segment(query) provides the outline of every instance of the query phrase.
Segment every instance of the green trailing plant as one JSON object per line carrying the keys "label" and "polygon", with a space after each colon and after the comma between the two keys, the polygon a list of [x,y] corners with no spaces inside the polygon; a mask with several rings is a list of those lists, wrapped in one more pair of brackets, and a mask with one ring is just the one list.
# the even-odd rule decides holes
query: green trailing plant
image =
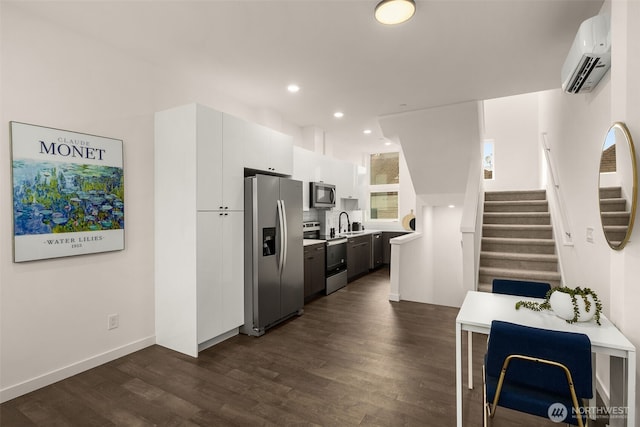
{"label": "green trailing plant", "polygon": [[548,291],[545,297],[545,301],[541,303],[529,301],[518,301],[515,306],[516,310],[520,309],[522,307],[534,311],[551,310],[550,300],[551,296],[554,292],[562,292],[570,295],[573,307],[574,318],[565,321],[569,323],[574,323],[578,321],[579,313],[578,298],[582,298],[587,312],[591,310],[592,302],[588,299],[588,295],[591,295],[595,304],[595,312],[594,317],[598,325],[600,325],[600,317],[602,309],[602,304],[595,292],[589,288],[582,288],[578,287],[574,288],[564,287],[556,287]]}

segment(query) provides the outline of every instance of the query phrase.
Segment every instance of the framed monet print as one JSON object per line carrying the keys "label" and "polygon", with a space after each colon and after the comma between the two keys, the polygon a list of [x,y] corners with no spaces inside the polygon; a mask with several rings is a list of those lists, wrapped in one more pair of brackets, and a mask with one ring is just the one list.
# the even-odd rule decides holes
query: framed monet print
{"label": "framed monet print", "polygon": [[17,122],[11,122],[14,252],[14,262],[21,262],[120,250],[124,249],[124,228],[125,220],[123,154],[123,144],[121,140]]}

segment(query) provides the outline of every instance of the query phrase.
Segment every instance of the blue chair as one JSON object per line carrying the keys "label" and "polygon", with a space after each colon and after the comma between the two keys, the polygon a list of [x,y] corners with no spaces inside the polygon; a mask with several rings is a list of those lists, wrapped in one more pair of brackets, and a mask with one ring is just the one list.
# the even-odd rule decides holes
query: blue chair
{"label": "blue chair", "polygon": [[583,400],[593,398],[592,379],[592,356],[590,339],[584,334],[556,331],[536,328],[500,321],[493,321],[490,332],[487,352],[483,369],[484,384],[485,426],[488,414],[492,419],[498,406],[551,419],[556,422],[562,422],[583,427],[586,419],[586,412]]}
{"label": "blue chair", "polygon": [[495,293],[537,298],[545,298],[547,292],[551,289],[551,285],[548,283],[528,281],[504,279],[494,279],[492,285],[492,292]]}

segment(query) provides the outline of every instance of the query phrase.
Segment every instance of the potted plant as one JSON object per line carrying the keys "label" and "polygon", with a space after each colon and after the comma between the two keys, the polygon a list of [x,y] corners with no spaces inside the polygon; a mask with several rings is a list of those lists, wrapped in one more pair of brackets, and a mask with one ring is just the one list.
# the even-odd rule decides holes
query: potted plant
{"label": "potted plant", "polygon": [[580,288],[558,287],[552,289],[546,294],[544,302],[540,303],[529,301],[518,301],[515,307],[517,311],[522,307],[536,311],[551,310],[558,316],[564,319],[569,323],[580,322],[585,322],[595,318],[597,324],[600,325],[600,316],[602,309],[602,305],[596,293],[589,288]]}

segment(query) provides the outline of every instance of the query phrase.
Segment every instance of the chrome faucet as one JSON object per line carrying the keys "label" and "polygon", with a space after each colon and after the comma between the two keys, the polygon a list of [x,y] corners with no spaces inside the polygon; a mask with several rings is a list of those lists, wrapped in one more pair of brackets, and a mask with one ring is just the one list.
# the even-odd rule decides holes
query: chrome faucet
{"label": "chrome faucet", "polygon": [[351,227],[349,219],[348,213],[344,211],[341,211],[339,215],[339,221],[338,232],[340,233],[344,232],[342,231],[341,222],[341,218],[343,214],[346,215],[347,221],[347,232],[351,231]]}

